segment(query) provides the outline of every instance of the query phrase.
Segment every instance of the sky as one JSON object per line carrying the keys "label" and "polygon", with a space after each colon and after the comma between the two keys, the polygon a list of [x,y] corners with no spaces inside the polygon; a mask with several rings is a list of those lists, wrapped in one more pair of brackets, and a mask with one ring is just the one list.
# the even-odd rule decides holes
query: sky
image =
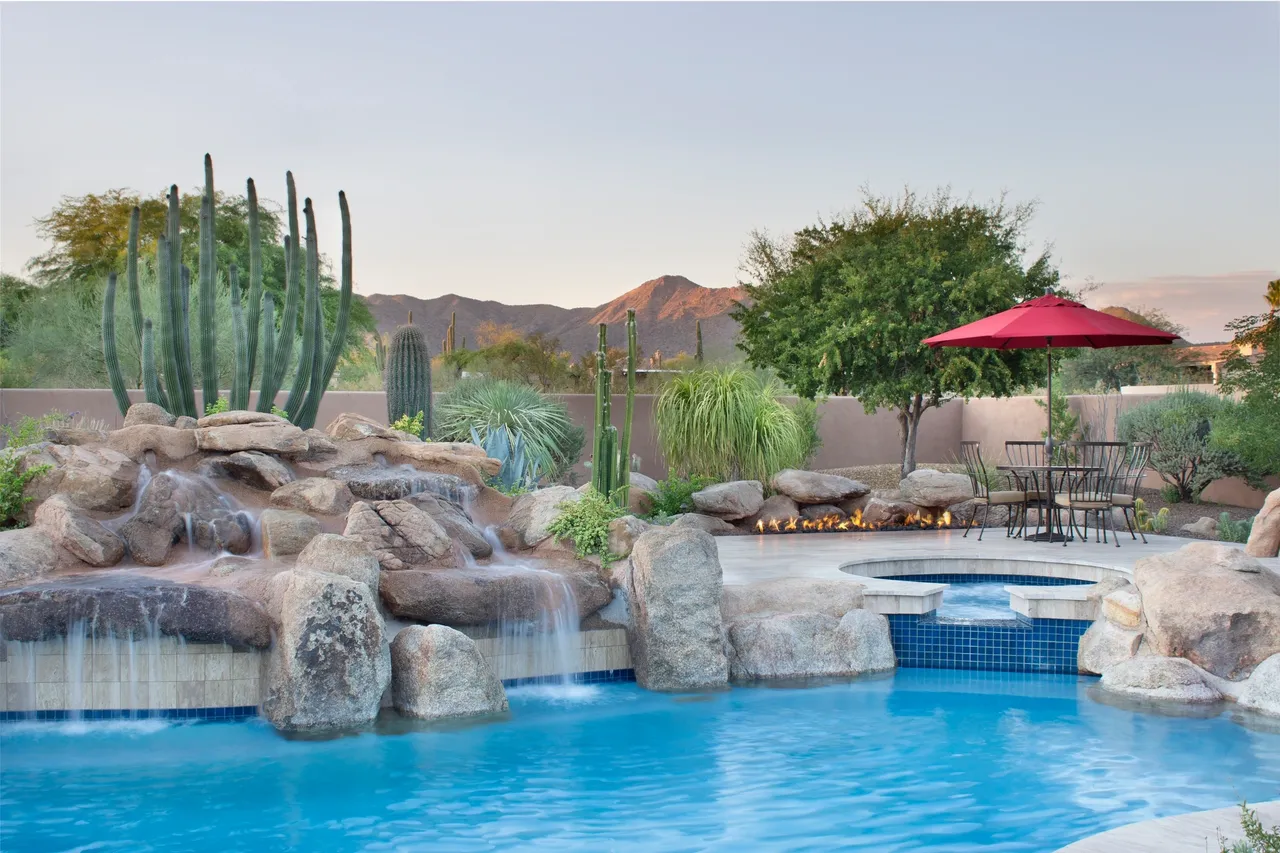
{"label": "sky", "polygon": [[659,274],[677,274],[716,288],[735,284],[748,235],[756,228],[781,236],[857,205],[864,187],[879,195],[949,186],[957,195],[1039,204],[1027,238],[1033,252],[1049,246],[1068,283],[1099,282],[1092,303],[1159,307],[1198,340],[1223,339],[1223,321],[1262,309],[1262,284],[1280,274],[1280,3],[915,3],[892,4],[186,3],[0,4],[0,270],[14,274],[45,248],[31,225],[63,197],[125,186],[151,195],[173,182],[196,190],[204,152],[213,154],[219,188],[239,191],[252,176],[261,195],[282,202],[286,168],[316,203],[322,252],[339,254],[337,191],[346,190],[352,211],[357,292],[437,296],[450,292],[511,303],[600,304]]}

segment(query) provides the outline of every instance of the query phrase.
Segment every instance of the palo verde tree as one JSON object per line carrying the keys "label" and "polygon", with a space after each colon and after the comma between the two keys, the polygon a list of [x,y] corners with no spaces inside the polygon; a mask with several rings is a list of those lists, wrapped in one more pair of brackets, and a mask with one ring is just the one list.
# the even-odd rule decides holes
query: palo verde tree
{"label": "palo verde tree", "polygon": [[954,397],[1007,396],[1042,379],[1046,368],[1043,350],[931,349],[921,343],[925,338],[1003,310],[1055,287],[1059,277],[1046,252],[1025,266],[1025,228],[1033,212],[1033,205],[1006,206],[1002,200],[986,205],[953,199],[945,189],[925,199],[907,191],[900,199],[883,198],[864,193],[863,206],[851,214],[798,231],[790,240],[778,242],[756,232],[743,265],[747,298],[731,314],[741,325],[740,344],[752,366],[770,368],[803,398],[826,394],[857,396],[869,413],[882,406],[897,412],[904,476],[915,469],[918,428],[924,412]]}

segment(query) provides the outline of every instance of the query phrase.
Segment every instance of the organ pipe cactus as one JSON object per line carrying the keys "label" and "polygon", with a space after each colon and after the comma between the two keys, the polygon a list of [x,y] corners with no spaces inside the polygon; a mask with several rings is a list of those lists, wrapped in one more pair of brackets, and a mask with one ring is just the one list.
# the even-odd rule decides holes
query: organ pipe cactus
{"label": "organ pipe cactus", "polygon": [[403,416],[411,417],[423,412],[423,433],[429,436],[431,427],[431,360],[426,341],[420,329],[412,324],[397,329],[392,337],[387,358],[387,368],[385,380],[387,401],[388,423],[394,423]]}
{"label": "organ pipe cactus", "polygon": [[247,330],[241,300],[237,265],[231,264],[229,270],[229,280],[234,341],[234,368],[230,394],[230,408],[234,410],[247,409],[250,383]]}
{"label": "organ pipe cactus", "polygon": [[595,419],[595,439],[593,449],[592,474],[592,488],[606,498],[612,497],[616,481],[618,432],[611,422],[611,373],[607,364],[607,324],[599,323],[599,343],[597,353],[597,377]]}
{"label": "organ pipe cactus", "polygon": [[204,160],[205,183],[199,220],[199,311],[201,370],[202,374],[202,404],[206,410],[217,401],[219,394],[219,378],[216,354],[215,288],[216,284],[216,237],[214,229],[215,204],[212,161],[210,155],[206,154]]}
{"label": "organ pipe cactus", "polygon": [[631,464],[631,442],[638,353],[637,330],[634,309],[628,309],[626,323],[628,348],[627,356],[626,398],[624,420],[617,451],[616,473],[619,505],[624,508],[628,507]]}
{"label": "organ pipe cactus", "polygon": [[292,387],[284,408],[291,413],[299,412],[310,389],[310,381],[314,370],[317,346],[323,344],[319,340],[318,325],[321,321],[319,292],[318,265],[313,260],[316,244],[315,221],[309,197],[304,203],[304,215],[307,223],[306,284],[303,318],[302,348]]}
{"label": "organ pipe cactus", "polygon": [[249,284],[248,303],[246,307],[246,325],[245,334],[248,346],[247,355],[247,372],[251,383],[258,362],[259,324],[262,311],[263,287],[262,258],[259,209],[255,183],[251,177],[246,183],[246,195],[248,207],[249,271]]}
{"label": "organ pipe cactus", "polygon": [[151,319],[145,319],[143,326],[141,350],[142,354],[143,376],[143,384],[147,401],[158,405],[169,411],[169,401],[160,385],[155,359],[153,326]]}
{"label": "organ pipe cactus", "polygon": [[283,383],[285,372],[292,358],[299,299],[302,286],[300,278],[301,271],[298,233],[299,229],[296,188],[291,171],[286,174],[289,234],[285,236],[286,295],[280,330],[274,348],[275,357],[271,363],[264,363],[263,375],[257,407],[259,412],[269,412]]}
{"label": "organ pipe cactus", "polygon": [[138,244],[140,224],[140,207],[135,205],[131,212],[130,218],[126,260],[126,284],[135,338],[135,344],[140,355],[139,372],[144,368],[141,360],[142,336],[144,321],[138,277]]}
{"label": "organ pipe cactus", "polygon": [[103,305],[102,322],[102,331],[104,359],[110,385],[118,406],[122,412],[127,411],[130,404],[118,357],[115,330],[115,303],[117,284],[117,274],[113,272],[109,274]]}
{"label": "organ pipe cactus", "polygon": [[[335,324],[327,348],[322,346],[323,325],[319,301],[318,274],[319,263],[318,248],[312,253],[309,246],[308,262],[314,266],[317,283],[316,295],[317,305],[316,325],[318,371],[313,371],[312,387],[295,421],[305,429],[313,428],[321,399],[334,375],[340,357],[345,347],[350,320],[353,288],[352,238],[349,208],[345,193],[340,190],[339,198],[342,232],[342,251],[339,304]],[[314,234],[314,224],[308,201],[308,234]],[[430,376],[428,363],[428,387]],[[428,404],[431,399],[428,388]]]}

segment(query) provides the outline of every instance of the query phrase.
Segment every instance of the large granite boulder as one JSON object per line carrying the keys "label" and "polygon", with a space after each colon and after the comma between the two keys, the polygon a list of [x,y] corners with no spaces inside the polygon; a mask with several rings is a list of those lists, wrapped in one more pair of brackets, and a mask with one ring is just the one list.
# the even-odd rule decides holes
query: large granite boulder
{"label": "large granite boulder", "polygon": [[659,488],[658,482],[652,478],[637,471],[631,471],[629,475],[629,512],[636,515],[646,515],[652,511],[653,499]]}
{"label": "large granite boulder", "polygon": [[131,427],[141,425],[157,425],[172,427],[176,421],[176,417],[157,404],[146,402],[139,402],[131,405],[125,415],[123,422],[123,427]]}
{"label": "large granite boulder", "polygon": [[1218,521],[1212,517],[1206,516],[1202,516],[1196,521],[1192,523],[1182,525],[1180,529],[1182,532],[1191,534],[1198,537],[1209,538],[1217,538],[1218,528]]}
{"label": "large granite boulder", "polygon": [[794,469],[786,469],[775,474],[771,481],[773,490],[791,498],[800,504],[833,504],[846,499],[859,497],[871,491],[869,487],[855,480],[837,475]]}
{"label": "large granite boulder", "polygon": [[348,577],[358,582],[366,584],[373,593],[378,593],[381,568],[376,557],[364,542],[353,538],[331,533],[320,533],[310,540],[298,554],[295,569],[320,572]]}
{"label": "large granite boulder", "polygon": [[59,555],[53,539],[42,530],[34,528],[0,531],[0,586],[6,586],[30,580],[52,571],[59,566]]}
{"label": "large granite boulder", "polygon": [[164,564],[173,545],[181,541],[208,551],[224,550],[238,554],[246,553],[252,545],[252,530],[249,517],[235,508],[229,501],[205,481],[171,472],[163,472],[153,477],[141,496],[137,512],[121,527],[119,532],[134,559],[143,565],[158,566]]}
{"label": "large granite boulder", "polygon": [[471,638],[458,631],[443,625],[414,625],[399,631],[391,645],[392,697],[394,708],[403,715],[420,719],[434,719],[477,716],[508,711],[507,697],[501,683]]}
{"label": "large granite boulder", "polygon": [[916,513],[918,507],[911,503],[876,497],[867,501],[862,510],[861,521],[866,525],[874,527],[878,526],[905,524],[906,519]]}
{"label": "large granite boulder", "polygon": [[405,434],[384,425],[371,418],[355,413],[341,413],[326,427],[325,432],[330,438],[346,441],[355,441],[368,438],[378,438],[392,440],[400,440]]}
{"label": "large granite boulder", "polygon": [[1220,693],[1208,683],[1201,671],[1187,660],[1176,657],[1147,656],[1135,658],[1115,664],[1103,671],[1100,683],[1102,689],[1132,698],[1190,703],[1210,703],[1222,698]]}
{"label": "large granite boulder", "polygon": [[1280,489],[1276,489],[1267,496],[1263,506],[1255,517],[1245,551],[1248,555],[1256,557],[1273,557],[1280,556]]}
{"label": "large granite boulder", "polygon": [[863,585],[852,580],[841,580],[789,577],[744,584],[724,585],[720,610],[726,623],[750,616],[756,617],[792,613],[818,613],[840,619],[848,612],[863,607]]}
{"label": "large granite boulder", "polygon": [[235,591],[153,578],[122,571],[80,575],[0,592],[0,640],[33,641],[65,636],[69,625],[85,621],[99,637],[149,636],[153,631],[199,643],[225,643],[238,650],[270,648],[272,641],[272,620],[261,604]]}
{"label": "large granite boulder", "polygon": [[329,477],[345,484],[356,498],[367,500],[396,500],[423,493],[434,494],[456,502],[461,501],[475,492],[475,487],[454,475],[418,470],[409,465],[386,466],[374,464],[334,467],[326,472]]}
{"label": "large granite boulder", "polygon": [[730,677],[736,681],[777,678],[797,678],[821,676],[849,676],[872,672],[892,670],[896,664],[886,617],[856,609],[841,619],[821,613],[791,613],[739,619],[728,626]]}
{"label": "large granite boulder", "polygon": [[504,621],[539,621],[549,613],[568,606],[569,598],[573,599],[579,621],[607,604],[613,595],[593,565],[575,563],[553,571],[501,566],[488,566],[442,569],[412,569],[384,572],[381,577],[381,595],[390,613],[402,619],[453,625],[480,625]]}
{"label": "large granite boulder", "polygon": [[902,500],[920,507],[935,508],[944,508],[973,498],[973,488],[969,477],[964,474],[942,472],[934,469],[918,468],[900,481],[899,486]]}
{"label": "large granite boulder", "polygon": [[683,513],[672,517],[669,527],[673,529],[693,529],[703,531],[713,536],[735,534],[739,530],[731,523],[720,518],[699,513]]}
{"label": "large granite boulder", "polygon": [[272,559],[300,553],[310,541],[320,534],[322,529],[319,521],[302,512],[272,508],[263,511],[259,517],[263,552],[265,557]]}
{"label": "large granite boulder", "polygon": [[197,473],[205,477],[234,479],[254,489],[273,491],[295,480],[293,472],[288,466],[277,458],[257,451],[241,451],[226,456],[212,457],[203,460],[197,468]]}
{"label": "large granite boulder", "polygon": [[455,476],[471,487],[479,488],[500,471],[501,461],[487,456],[482,448],[466,443],[397,441],[382,439],[369,439],[357,444],[368,445],[371,452],[382,454],[390,464],[407,464],[419,470]]}
{"label": "large granite boulder", "polygon": [[1131,583],[1105,594],[1101,600],[1101,613],[1106,620],[1118,626],[1131,629],[1139,628],[1142,623],[1142,600],[1136,588]]}
{"label": "large granite boulder", "polygon": [[552,486],[518,496],[513,503],[505,526],[513,535],[518,547],[532,548],[551,537],[548,527],[560,514],[562,503],[579,501],[583,495],[570,486]]}
{"label": "large granite boulder", "polygon": [[698,690],[726,686],[729,666],[724,651],[721,612],[722,573],[714,538],[700,530],[655,527],[639,537],[632,552],[628,596],[633,626],[627,631],[638,684],[648,689],[666,691]]}
{"label": "large granite boulder", "polygon": [[24,492],[38,502],[58,493],[64,494],[75,506],[88,510],[112,512],[128,508],[134,504],[140,468],[134,461],[124,454],[107,447],[74,446],[46,444],[22,455],[19,466],[24,472],[45,464],[51,467],[33,479]]}
{"label": "large granite boulder", "polygon": [[230,410],[203,416],[197,420],[197,428],[205,428],[251,424],[261,424],[290,425],[290,421],[282,416],[267,412],[260,412],[248,410]]}
{"label": "large granite boulder", "polygon": [[759,512],[764,503],[763,484],[758,481],[735,481],[713,485],[692,494],[692,501],[697,512],[730,521],[746,518]]}
{"label": "large granite boulder", "polygon": [[1240,705],[1269,715],[1280,716],[1280,653],[1266,659],[1255,668],[1236,699]]}
{"label": "large granite boulder", "polygon": [[293,481],[281,486],[272,492],[270,500],[272,506],[283,509],[292,509],[315,514],[330,515],[346,514],[355,500],[348,487],[342,482],[321,477],[310,477]]}
{"label": "large granite boulder", "polygon": [[391,676],[390,652],[376,598],[365,583],[332,574],[296,570],[279,573],[272,579],[267,602],[277,624],[277,637],[269,657],[262,713],[273,725],[282,730],[307,730],[361,727],[374,721]]}
{"label": "large granite boulder", "polygon": [[433,518],[450,537],[477,558],[486,558],[492,555],[493,547],[482,531],[458,504],[430,493],[422,493],[406,499],[411,503]]}
{"label": "large granite boulder", "polygon": [[116,565],[124,557],[125,547],[123,541],[114,533],[76,507],[65,494],[57,494],[40,505],[35,514],[35,526],[43,531],[75,558],[94,567],[107,567]]}
{"label": "large granite boulder", "polygon": [[753,515],[741,522],[741,526],[749,530],[755,530],[762,525],[767,530],[773,525],[781,526],[790,520],[800,517],[800,508],[796,501],[784,494],[775,494],[765,499],[760,509]]}
{"label": "large granite boulder", "polygon": [[399,570],[422,566],[456,566],[459,562],[459,555],[448,533],[429,515],[407,501],[356,502],[348,514],[344,535],[360,540],[370,547],[384,569]]}
{"label": "large granite boulder", "polygon": [[636,540],[653,525],[632,515],[628,515],[611,521],[608,530],[608,547],[609,553],[619,558],[629,556]]}
{"label": "large granite boulder", "polygon": [[1116,625],[1105,619],[1099,619],[1093,623],[1081,638],[1078,646],[1077,661],[1079,671],[1083,673],[1100,674],[1112,666],[1131,659],[1137,655],[1143,637],[1142,632]]}
{"label": "large granite boulder", "polygon": [[1171,553],[1140,558],[1134,568],[1134,582],[1141,595],[1142,614],[1146,622],[1146,642],[1156,655],[1187,658],[1217,676],[1233,679],[1245,674],[1264,659],[1280,651],[1280,578],[1237,548],[1222,543],[1196,542]]}
{"label": "large granite boulder", "polygon": [[218,452],[257,451],[287,455],[307,453],[309,446],[309,441],[300,428],[282,420],[282,422],[263,421],[250,423],[235,423],[218,426],[199,427],[194,432],[197,449],[206,452],[214,451]]}
{"label": "large granite boulder", "polygon": [[135,462],[145,461],[147,453],[153,453],[159,458],[170,462],[182,460],[198,452],[194,427],[184,429],[182,425],[186,418],[179,418],[173,426],[146,424],[125,427],[108,433],[107,444],[109,448],[123,454]]}

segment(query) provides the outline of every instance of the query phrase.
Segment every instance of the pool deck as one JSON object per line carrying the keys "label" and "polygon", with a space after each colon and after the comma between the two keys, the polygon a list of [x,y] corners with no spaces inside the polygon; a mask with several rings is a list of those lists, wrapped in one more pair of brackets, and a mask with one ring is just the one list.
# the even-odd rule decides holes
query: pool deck
{"label": "pool deck", "polygon": [[[1159,819],[1137,822],[1083,839],[1060,849],[1057,853],[1167,853],[1203,853],[1219,850],[1219,833],[1230,843],[1244,839],[1239,820],[1240,807],[1234,807],[1197,812]],[[1250,805],[1265,829],[1271,830],[1280,822],[1280,800]]]}

